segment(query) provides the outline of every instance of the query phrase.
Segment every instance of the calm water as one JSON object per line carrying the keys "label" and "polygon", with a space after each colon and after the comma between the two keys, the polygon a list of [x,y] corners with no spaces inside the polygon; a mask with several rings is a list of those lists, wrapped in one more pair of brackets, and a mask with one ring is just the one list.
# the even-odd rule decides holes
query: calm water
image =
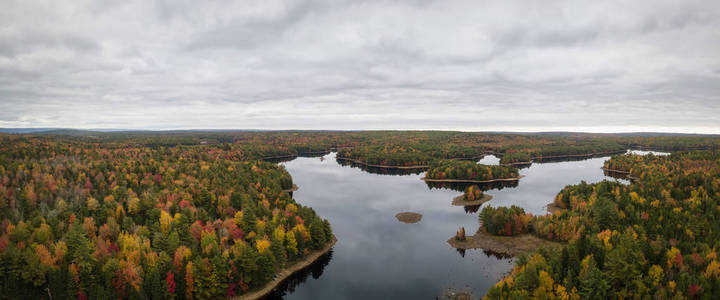
{"label": "calm water", "polygon": [[[511,259],[496,257],[481,250],[469,250],[463,256],[445,242],[463,225],[470,234],[478,229],[477,207],[467,208],[451,205],[451,199],[461,193],[453,189],[430,187],[420,180],[423,174],[376,174],[369,170],[339,164],[332,153],[320,158],[299,158],[283,163],[300,189],[293,195],[299,203],[312,207],[331,223],[338,242],[331,253],[305,272],[291,279],[281,291],[277,291],[271,298],[302,299],[431,299],[449,290],[472,292],[478,299],[513,267]],[[516,186],[490,189],[487,193],[495,198],[484,205],[503,206],[517,205],[534,214],[546,214],[546,207],[562,187],[582,181],[595,182],[605,179],[616,180],[603,175],[601,167],[608,156],[586,160],[535,164],[519,171],[524,176]],[[419,223],[407,224],[397,221],[394,214],[405,211],[417,212],[424,215]],[[498,158],[489,155],[479,162],[488,164],[498,164]]]}

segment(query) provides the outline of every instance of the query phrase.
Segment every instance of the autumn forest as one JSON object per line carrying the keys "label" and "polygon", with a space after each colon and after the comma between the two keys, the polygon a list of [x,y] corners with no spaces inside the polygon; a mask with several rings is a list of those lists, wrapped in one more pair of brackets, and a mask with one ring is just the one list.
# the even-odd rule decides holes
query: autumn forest
{"label": "autumn forest", "polygon": [[[510,273],[487,291],[486,299],[572,299],[649,298],[712,299],[720,290],[720,138],[705,136],[658,136],[591,134],[507,134],[428,131],[406,131],[133,132],[99,132],[63,130],[39,134],[0,134],[0,299],[222,299],[251,295],[271,286],[280,273],[330,249],[335,242],[344,244],[343,236],[335,236],[331,222],[292,196],[298,188],[285,166],[277,161],[336,152],[337,160],[380,169],[409,169],[425,172],[423,180],[464,184],[463,201],[487,200],[485,193],[493,190],[478,184],[506,180],[522,185],[522,167],[554,159],[583,159],[602,155],[611,156],[598,171],[625,181],[575,182],[558,191],[546,215],[534,215],[517,206],[485,205],[477,217],[479,230],[491,236],[508,237],[530,235],[553,244],[517,258]],[[624,154],[627,149],[649,149],[671,152],[667,156]],[[487,165],[475,162],[486,155],[498,156],[499,164]]]}

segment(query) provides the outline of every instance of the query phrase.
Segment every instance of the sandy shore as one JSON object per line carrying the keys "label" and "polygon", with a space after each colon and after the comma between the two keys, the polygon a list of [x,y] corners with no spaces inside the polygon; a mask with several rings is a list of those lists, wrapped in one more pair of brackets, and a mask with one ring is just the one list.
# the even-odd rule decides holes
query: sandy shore
{"label": "sandy shore", "polygon": [[421,178],[421,180],[428,182],[438,182],[461,183],[488,183],[497,182],[516,181],[524,177],[524,175],[520,175],[520,176],[513,178],[506,178],[487,180],[482,180],[460,179],[430,179],[426,177]]}
{"label": "sandy shore", "polygon": [[459,206],[463,206],[480,205],[493,199],[493,196],[486,194],[484,194],[482,199],[470,201],[464,200],[465,196],[464,194],[453,198],[452,205]]}
{"label": "sandy shore", "polygon": [[481,227],[474,236],[466,236],[466,241],[459,241],[453,236],[447,241],[453,248],[466,250],[469,249],[482,249],[488,251],[515,256],[531,253],[542,247],[549,246],[559,246],[561,243],[545,240],[530,234],[523,234],[515,236],[496,236],[486,233]]}
{"label": "sandy shore", "polygon": [[332,241],[322,249],[312,253],[307,257],[280,271],[276,275],[275,279],[266,284],[262,289],[257,290],[238,296],[230,298],[234,300],[250,300],[261,299],[269,293],[279,285],[286,279],[295,273],[309,266],[313,263],[320,257],[330,251],[337,241],[336,237],[333,235]]}

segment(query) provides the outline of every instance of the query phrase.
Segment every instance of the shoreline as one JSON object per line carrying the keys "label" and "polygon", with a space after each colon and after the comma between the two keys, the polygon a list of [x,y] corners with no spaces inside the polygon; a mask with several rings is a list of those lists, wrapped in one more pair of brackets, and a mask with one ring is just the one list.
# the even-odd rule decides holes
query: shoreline
{"label": "shoreline", "polygon": [[391,169],[422,169],[429,168],[429,165],[425,165],[405,166],[400,166],[380,165],[370,164],[362,161],[353,159],[340,157],[336,157],[336,159],[341,160],[349,161],[362,165],[370,167],[382,168]]}
{"label": "shoreline", "polygon": [[281,191],[286,192],[290,193],[298,190],[299,190],[299,186],[293,183],[293,187],[289,189],[285,189]]}
{"label": "shoreline", "polygon": [[632,172],[619,170],[606,168],[605,167],[601,167],[602,170],[611,173],[617,173],[623,175],[628,179],[631,180],[638,180],[641,178],[636,177],[631,175],[631,173]]}
{"label": "shoreline", "polygon": [[264,157],[260,159],[262,160],[276,159],[285,158],[295,158],[299,156],[296,154],[291,154],[289,155],[274,156],[268,157]]}
{"label": "shoreline", "polygon": [[562,243],[545,240],[528,233],[512,236],[495,236],[484,232],[482,225],[474,235],[466,236],[466,241],[460,241],[456,240],[455,236],[451,237],[447,242],[453,248],[462,250],[475,249],[481,249],[488,251],[509,255],[514,257],[531,253],[542,247],[551,246],[560,246]]}
{"label": "shoreline", "polygon": [[621,170],[613,169],[602,167],[601,168],[602,170],[612,172],[624,174],[632,174],[628,171],[625,171]]}
{"label": "shoreline", "polygon": [[297,156],[308,155],[316,155],[321,154],[325,155],[330,153],[333,151],[329,151],[330,150],[326,151],[316,151],[302,152],[298,152]]}
{"label": "shoreline", "polygon": [[537,159],[541,164],[543,159],[565,158],[574,157],[587,157],[599,155],[610,154],[617,154],[624,153],[630,149],[619,151],[612,151],[598,152],[583,154],[573,154],[559,155],[543,156],[531,157],[529,161],[516,162],[501,164],[502,165],[530,164],[534,163]]}
{"label": "shoreline", "polygon": [[459,179],[432,179],[425,177],[424,177],[420,179],[426,182],[438,182],[461,183],[487,183],[498,182],[517,181],[526,176],[522,175],[520,175],[520,176],[513,178],[506,178],[486,180]]}
{"label": "shoreline", "polygon": [[450,158],[450,160],[461,160],[476,161],[481,159],[485,157],[485,155],[480,155],[482,156],[466,157],[462,157]]}
{"label": "shoreline", "polygon": [[554,158],[575,157],[580,157],[591,156],[607,154],[615,154],[624,153],[629,149],[626,149],[626,150],[597,152],[585,154],[575,154],[561,155],[545,156],[533,157],[533,159],[543,159]]}
{"label": "shoreline", "polygon": [[530,165],[535,162],[533,161],[535,160],[531,160],[529,161],[514,162],[510,163],[498,164],[501,166],[508,166],[525,165]]}
{"label": "shoreline", "polygon": [[493,195],[484,194],[482,199],[470,201],[464,200],[464,194],[463,194],[453,198],[452,205],[459,206],[463,206],[480,205],[493,199]]}
{"label": "shoreline", "polygon": [[241,295],[229,299],[236,300],[253,300],[260,299],[266,296],[288,278],[299,271],[311,265],[320,257],[328,253],[333,248],[337,241],[337,239],[334,234],[330,243],[329,243],[322,249],[312,253],[307,257],[296,262],[292,265],[277,272],[277,273],[274,279],[266,284],[263,288]]}

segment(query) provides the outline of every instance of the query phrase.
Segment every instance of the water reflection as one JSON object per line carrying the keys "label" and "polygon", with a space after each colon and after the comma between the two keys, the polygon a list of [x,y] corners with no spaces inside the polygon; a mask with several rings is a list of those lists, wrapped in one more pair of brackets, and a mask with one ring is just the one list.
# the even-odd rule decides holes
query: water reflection
{"label": "water reflection", "polygon": [[495,190],[501,190],[505,188],[513,188],[519,186],[519,181],[504,181],[500,182],[480,183],[451,182],[425,182],[429,189],[448,189],[463,192],[465,191],[465,189],[473,185],[477,185],[482,191]]}
{"label": "water reflection", "polygon": [[309,158],[316,157],[322,157],[330,153],[330,151],[322,151],[318,152],[300,152],[298,153],[298,157],[305,157]]}
{"label": "water reflection", "polygon": [[[480,297],[512,268],[512,259],[503,255],[480,250],[457,251],[445,242],[461,226],[467,229],[468,234],[473,234],[479,226],[477,213],[484,205],[503,206],[517,205],[534,214],[546,214],[546,205],[552,202],[557,193],[567,184],[576,184],[583,180],[590,183],[612,178],[605,176],[600,168],[608,157],[586,159],[581,161],[552,162],[533,165],[520,171],[525,177],[519,181],[487,184],[482,188],[494,198],[482,205],[459,209],[450,203],[468,185],[441,183],[425,184],[420,173],[384,172],[371,173],[351,164],[340,164],[333,152],[322,159],[316,158],[300,158],[283,163],[300,189],[294,193],[295,199],[304,205],[311,206],[319,215],[329,220],[338,239],[333,251],[332,260],[324,269],[323,276],[281,290],[274,295],[287,299],[425,299],[441,295],[445,290],[470,288]],[[422,223],[403,224],[396,221],[395,213],[411,211],[423,214]],[[492,164],[492,157],[486,156],[482,161]],[[405,176],[382,176],[388,174]]]}
{"label": "water reflection", "polygon": [[610,177],[617,179],[627,180],[632,181],[633,179],[626,173],[608,170],[603,170],[604,175]]}
{"label": "water reflection", "polygon": [[618,152],[612,153],[600,154],[584,156],[576,156],[558,157],[538,158],[534,160],[534,163],[543,163],[558,162],[579,161],[586,160],[590,158],[602,157],[606,157],[611,155],[627,153],[624,151],[620,151]]}
{"label": "water reflection", "polygon": [[484,254],[488,256],[492,256],[501,259],[509,259],[513,257],[509,254],[497,252],[490,250],[482,250]]}
{"label": "water reflection", "polygon": [[[291,291],[285,291],[284,299],[416,299],[433,298],[449,288],[473,287],[480,295],[497,282],[512,266],[511,260],[486,255],[481,251],[468,251],[463,258],[446,243],[447,232],[456,230],[460,225],[475,231],[478,225],[478,217],[450,204],[458,192],[446,189],[428,190],[418,174],[399,176],[387,176],[365,172],[358,168],[339,165],[333,153],[322,160],[315,158],[299,158],[289,162],[283,163],[300,189],[294,193],[294,198],[304,205],[310,206],[320,215],[330,221],[338,241],[333,250],[332,260],[318,280],[308,280]],[[395,214],[404,210],[423,214],[422,222],[413,224],[404,224],[396,221]]]}
{"label": "water reflection", "polygon": [[464,209],[466,213],[470,213],[470,214],[478,212],[481,206],[482,205],[467,205],[469,206],[464,206]]}
{"label": "water reflection", "polygon": [[340,165],[345,166],[349,166],[353,168],[357,168],[361,170],[372,174],[385,175],[416,175],[423,172],[428,169],[423,167],[419,168],[404,169],[398,168],[384,168],[368,166],[366,165],[357,163],[352,161],[339,158],[336,158],[336,162]]}
{"label": "water reflection", "polygon": [[281,283],[275,290],[271,291],[265,299],[282,299],[289,294],[292,294],[299,285],[305,283],[310,276],[314,279],[318,279],[323,274],[325,267],[331,262],[333,252],[332,250],[318,258],[314,263],[294,274]]}
{"label": "water reflection", "polygon": [[285,156],[269,157],[262,159],[269,162],[280,163],[291,161],[297,158],[299,156],[295,155],[289,155]]}

